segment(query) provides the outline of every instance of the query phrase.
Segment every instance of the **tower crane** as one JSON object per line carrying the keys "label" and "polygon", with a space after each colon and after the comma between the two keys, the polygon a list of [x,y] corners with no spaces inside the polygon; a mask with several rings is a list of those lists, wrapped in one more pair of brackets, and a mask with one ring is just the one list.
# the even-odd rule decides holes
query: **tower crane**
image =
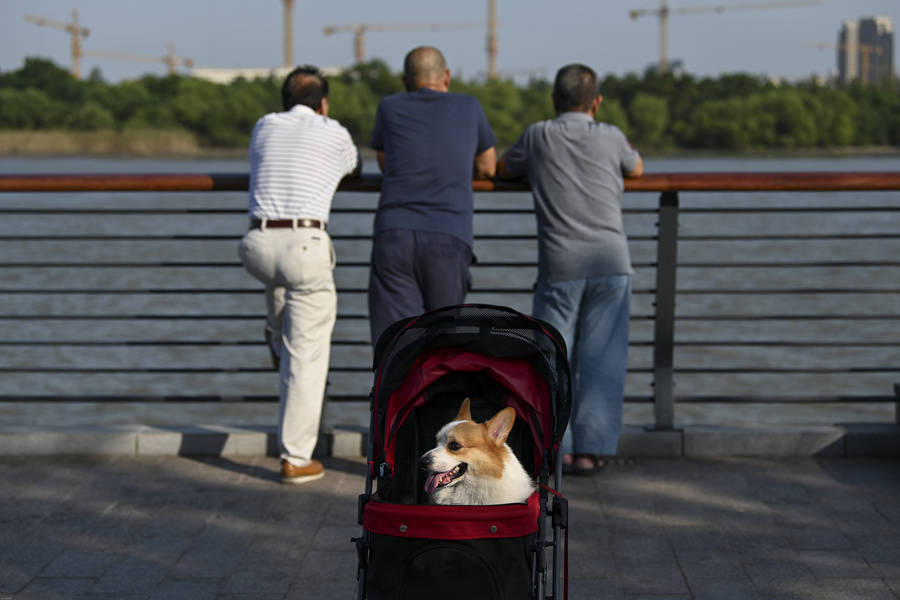
{"label": "tower crane", "polygon": [[669,16],[674,14],[721,13],[732,10],[750,10],[814,5],[819,4],[820,0],[790,0],[719,5],[702,5],[673,8],[669,8],[667,0],[660,0],[660,7],[655,9],[637,9],[629,11],[629,15],[633,20],[643,16],[656,16],[659,20],[659,71],[665,73],[668,69],[668,22]]}
{"label": "tower crane", "polygon": [[356,64],[361,64],[365,62],[365,34],[369,31],[405,31],[428,30],[438,31],[442,29],[482,27],[484,23],[470,22],[449,22],[445,23],[407,23],[385,24],[373,24],[369,23],[326,26],[323,30],[324,35],[328,36],[338,33],[354,33],[354,54]]}
{"label": "tower crane", "polygon": [[283,22],[284,50],[283,66],[289,68],[293,66],[293,18],[294,0],[282,0],[283,4]]}
{"label": "tower crane", "polygon": [[488,67],[487,76],[489,80],[494,80],[498,78],[497,65],[498,42],[497,39],[497,0],[488,0],[488,21],[487,44]]}
{"label": "tower crane", "polygon": [[90,32],[89,29],[79,26],[77,10],[72,10],[72,20],[67,23],[27,14],[25,15],[24,19],[39,26],[45,26],[61,30],[70,34],[71,42],[71,73],[78,80],[81,76],[81,59],[83,55],[82,47],[81,43],[83,38],[87,38]]}
{"label": "tower crane", "polygon": [[175,53],[175,48],[173,43],[169,42],[167,45],[167,53],[162,56],[158,56],[146,54],[129,53],[99,50],[84,50],[83,55],[88,57],[146,62],[161,63],[166,64],[169,75],[175,74],[177,66],[182,63],[186,68],[191,68],[195,65],[193,59],[177,57]]}
{"label": "tower crane", "polygon": [[860,78],[864,84],[871,84],[869,66],[872,53],[879,56],[883,54],[882,48],[873,45],[857,43],[855,44],[837,44],[821,42],[806,42],[805,45],[819,49],[838,50],[842,50],[846,52],[859,52],[861,61],[861,74]]}

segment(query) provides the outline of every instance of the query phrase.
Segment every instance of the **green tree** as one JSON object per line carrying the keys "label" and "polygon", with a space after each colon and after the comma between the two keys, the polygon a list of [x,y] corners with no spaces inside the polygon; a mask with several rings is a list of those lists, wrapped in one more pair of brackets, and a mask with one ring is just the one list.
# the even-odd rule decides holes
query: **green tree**
{"label": "green tree", "polygon": [[[896,79],[877,85],[823,85],[812,80],[777,85],[763,77],[741,73],[698,79],[688,74],[676,75],[649,70],[643,74],[607,75],[599,83],[604,99],[596,118],[619,127],[646,151],[670,147],[738,151],[857,145],[900,145],[900,83]],[[145,77],[116,84],[107,83],[96,69],[85,82],[76,80],[66,71],[46,59],[28,58],[21,69],[0,74],[0,129],[183,129],[195,135],[204,145],[233,147],[245,145],[257,119],[265,113],[281,110],[281,80],[273,77],[249,81],[240,79],[226,85],[175,75]],[[520,87],[509,81],[479,82],[453,78],[450,91],[470,94],[480,101],[502,147],[511,144],[531,123],[554,117],[550,81],[532,80]],[[393,73],[385,62],[376,59],[331,78],[331,116],[343,122],[359,146],[369,144],[378,103],[384,96],[403,91],[400,73]]]}
{"label": "green tree", "polygon": [[549,119],[555,117],[555,112],[552,100],[552,86],[549,82],[538,79],[532,79],[525,88],[520,89],[522,97],[521,109],[518,115],[519,124],[524,128],[533,123],[540,121]]}
{"label": "green tree", "polygon": [[123,129],[159,129],[166,130],[178,128],[178,124],[171,105],[167,103],[147,105],[139,109],[122,125]]}
{"label": "green tree", "polygon": [[630,134],[631,129],[626,111],[617,99],[608,99],[604,97],[597,112],[595,117],[597,121],[608,123],[616,126],[624,132],[626,136]]}
{"label": "green tree", "polygon": [[116,125],[116,120],[113,114],[95,102],[87,102],[71,114],[67,124],[71,129],[88,130],[99,130],[114,129]]}
{"label": "green tree", "polygon": [[379,98],[403,91],[404,89],[401,76],[391,72],[389,67],[382,59],[374,59],[366,63],[354,66],[346,70],[341,74],[340,79],[347,84],[360,83]]}
{"label": "green tree", "polygon": [[4,88],[0,87],[0,128],[9,129],[39,129],[47,127],[60,126],[65,109],[64,105],[53,100],[45,93],[37,89],[26,89]]}
{"label": "green tree", "polygon": [[669,117],[668,108],[664,98],[641,92],[634,96],[629,107],[630,122],[634,124],[636,141],[642,146],[652,148],[658,148],[662,146],[664,141],[664,134],[668,125]]}
{"label": "green tree", "polygon": [[763,128],[756,129],[763,140],[755,139],[753,145],[759,147],[793,148],[802,147],[815,147],[817,140],[817,126],[813,114],[807,110],[800,93],[792,89],[779,89],[765,92],[751,97],[753,113],[757,115],[768,115],[767,123],[768,131]]}
{"label": "green tree", "polygon": [[141,81],[126,81],[116,85],[93,86],[88,92],[86,101],[95,103],[111,113],[117,122],[122,123],[130,119],[141,109],[154,103],[154,98]]}
{"label": "green tree", "polygon": [[57,66],[50,60],[39,58],[26,58],[24,66],[20,70],[9,73],[0,78],[0,87],[12,87],[20,90],[33,89],[39,90],[55,100],[71,104],[80,104],[84,98],[84,86],[67,71]]}
{"label": "green tree", "polygon": [[480,85],[466,84],[451,84],[451,91],[457,91],[470,94],[478,99],[497,138],[499,147],[508,147],[516,141],[528,124],[516,117],[524,112],[524,103],[521,95],[512,81],[506,80],[493,80]]}
{"label": "green tree", "polygon": [[336,78],[329,81],[329,96],[330,116],[341,122],[348,130],[358,145],[368,146],[370,141],[378,103],[380,99],[364,84],[358,81],[349,81],[344,78]]}
{"label": "green tree", "polygon": [[693,125],[692,136],[687,142],[691,148],[703,148],[737,150],[745,150],[750,148],[752,142],[747,125],[750,108],[747,102],[742,99],[737,98],[725,100],[712,100],[702,103],[693,111],[691,118]]}

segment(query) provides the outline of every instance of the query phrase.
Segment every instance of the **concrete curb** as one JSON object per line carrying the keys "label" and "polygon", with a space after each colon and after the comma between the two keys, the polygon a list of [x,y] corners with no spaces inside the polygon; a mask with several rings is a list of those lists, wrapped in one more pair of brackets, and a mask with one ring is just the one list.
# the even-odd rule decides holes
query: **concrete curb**
{"label": "concrete curb", "polygon": [[[628,457],[675,457],[698,458],[722,456],[763,456],[900,457],[900,425],[891,423],[861,423],[818,426],[715,427],[711,426],[691,426],[669,431],[653,431],[637,426],[627,426],[622,432],[618,455]],[[166,426],[121,425],[117,426],[70,428],[17,427],[0,430],[0,456],[37,455],[204,456],[277,455],[277,438],[274,426],[237,426],[215,425]],[[368,431],[354,427],[335,427],[322,433],[315,453],[319,456],[359,458],[366,455]]]}

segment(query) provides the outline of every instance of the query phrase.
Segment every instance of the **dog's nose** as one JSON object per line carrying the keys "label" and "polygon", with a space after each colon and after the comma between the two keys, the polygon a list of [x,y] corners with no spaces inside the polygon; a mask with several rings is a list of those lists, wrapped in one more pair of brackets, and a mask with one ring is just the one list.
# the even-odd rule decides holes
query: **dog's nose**
{"label": "dog's nose", "polygon": [[428,454],[425,454],[420,457],[418,462],[420,467],[426,467],[430,464],[430,459]]}

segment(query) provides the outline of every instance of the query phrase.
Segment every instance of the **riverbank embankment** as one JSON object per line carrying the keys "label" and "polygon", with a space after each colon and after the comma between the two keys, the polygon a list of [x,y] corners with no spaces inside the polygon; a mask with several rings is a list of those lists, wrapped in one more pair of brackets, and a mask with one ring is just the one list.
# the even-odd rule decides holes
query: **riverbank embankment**
{"label": "riverbank embankment", "polygon": [[189,132],[178,130],[70,131],[50,130],[46,131],[0,131],[0,156],[51,156],[55,155],[157,157],[234,157],[246,155],[246,148],[212,148],[201,145],[196,136]]}
{"label": "riverbank embankment", "polygon": [[[121,131],[111,130],[87,131],[49,130],[0,131],[0,156],[79,156],[174,157],[202,158],[241,157],[246,155],[246,146],[230,147],[213,147],[205,145],[191,132],[183,130],[126,129]],[[732,151],[726,152],[713,149],[703,150],[675,148],[661,149],[640,149],[645,157],[657,158],[790,157],[800,158],[833,157],[900,156],[900,147],[890,146],[843,146],[824,148],[762,148],[737,153]],[[375,153],[363,143],[360,147],[364,159],[374,159]]]}

